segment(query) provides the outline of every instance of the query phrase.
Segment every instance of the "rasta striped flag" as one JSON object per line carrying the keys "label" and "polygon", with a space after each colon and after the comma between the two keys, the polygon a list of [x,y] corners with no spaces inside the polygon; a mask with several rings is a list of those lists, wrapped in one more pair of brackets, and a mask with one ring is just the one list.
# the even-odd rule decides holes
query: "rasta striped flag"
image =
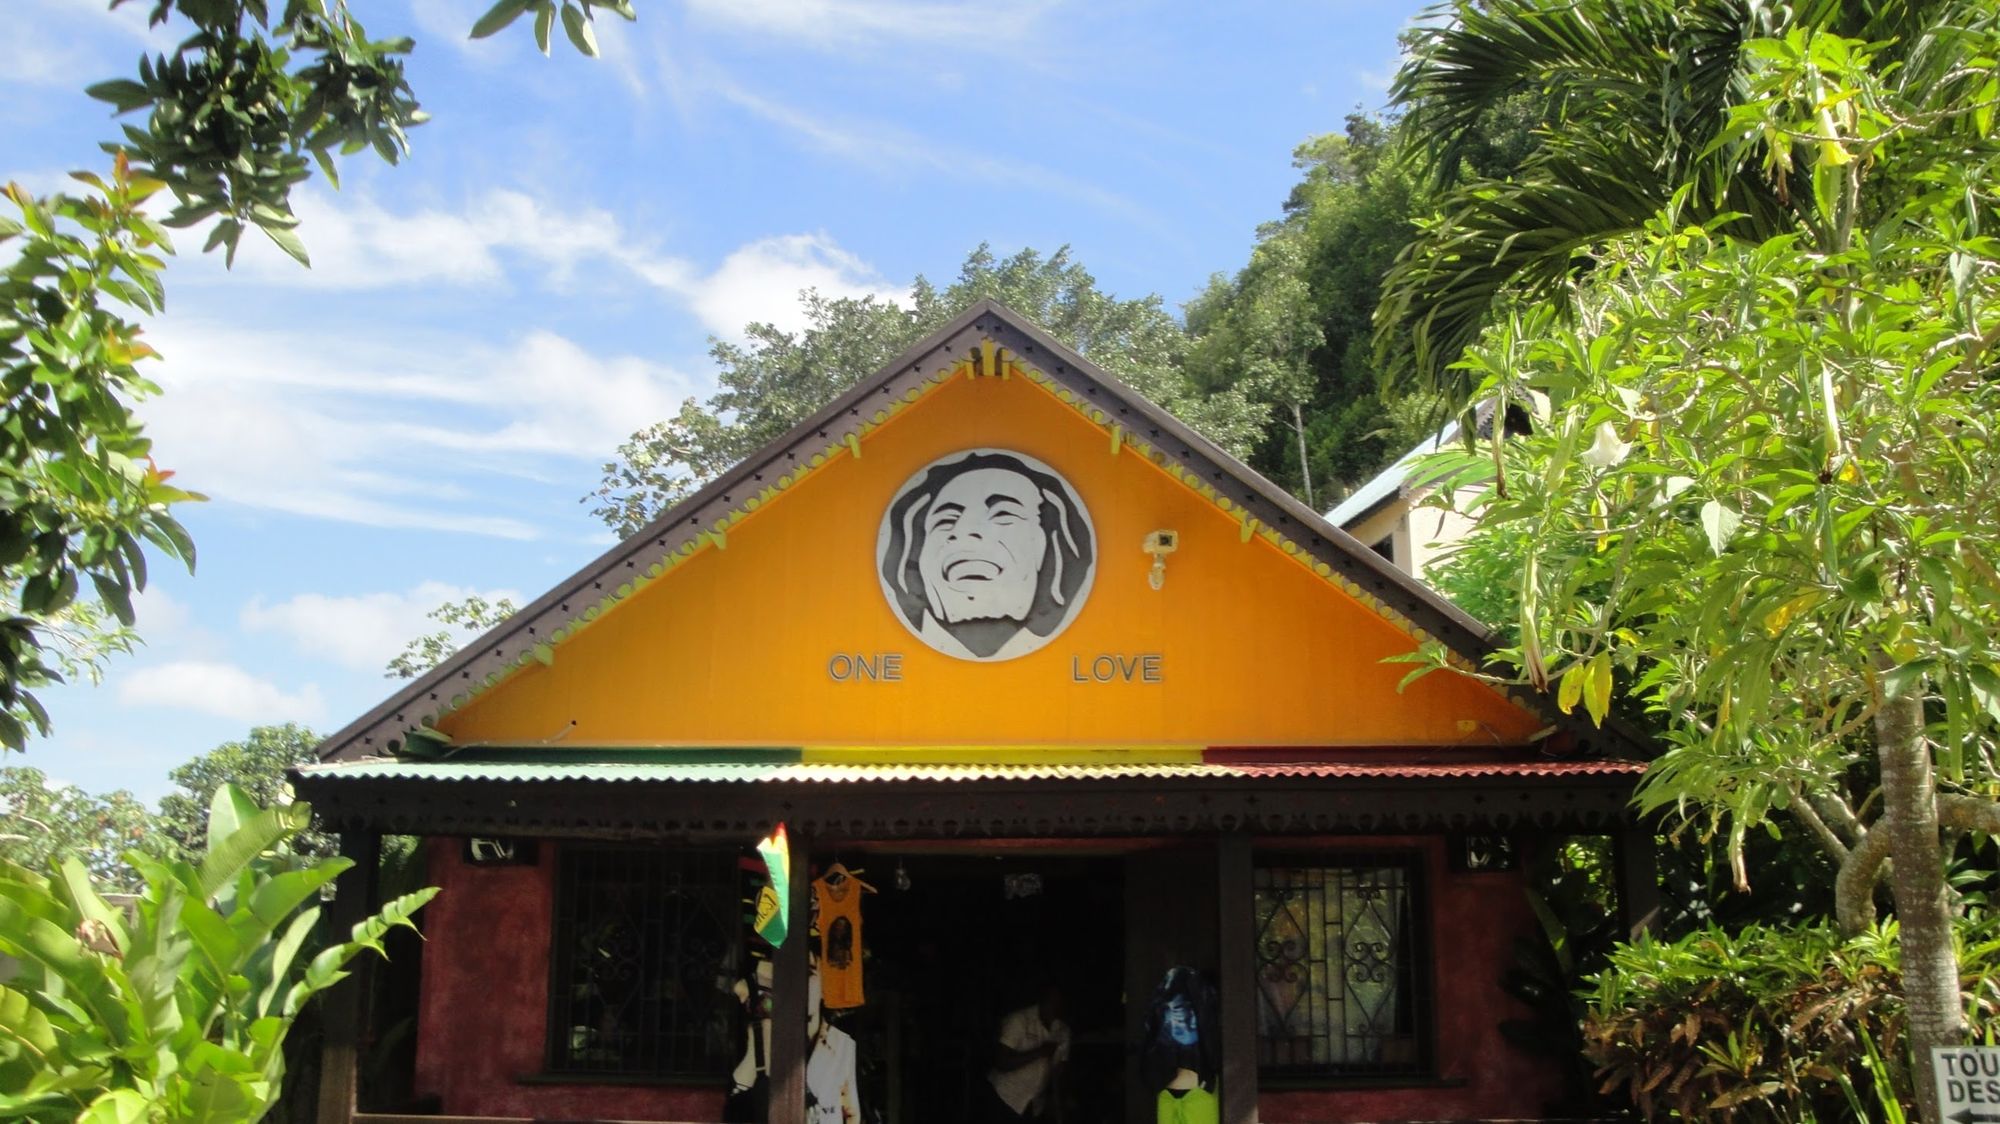
{"label": "rasta striped flag", "polygon": [[759,841],[756,848],[766,867],[768,876],[767,884],[758,892],[753,927],[755,932],[774,948],[781,946],[787,937],[790,907],[787,895],[790,881],[790,855],[785,825],[781,821],[770,836]]}

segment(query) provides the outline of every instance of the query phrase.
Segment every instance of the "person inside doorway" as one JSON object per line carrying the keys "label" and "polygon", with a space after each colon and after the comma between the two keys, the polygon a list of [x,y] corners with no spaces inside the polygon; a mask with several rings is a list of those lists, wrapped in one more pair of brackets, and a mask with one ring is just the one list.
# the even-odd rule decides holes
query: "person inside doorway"
{"label": "person inside doorway", "polygon": [[989,1119],[995,1124],[1017,1124],[1030,1118],[1060,1120],[1058,1078],[1070,1054],[1070,1029],[1063,1019],[1064,997],[1060,987],[1050,983],[1041,989],[1037,1002],[1009,1013],[1001,1022],[997,1039],[994,1065],[988,1075],[992,1094]]}

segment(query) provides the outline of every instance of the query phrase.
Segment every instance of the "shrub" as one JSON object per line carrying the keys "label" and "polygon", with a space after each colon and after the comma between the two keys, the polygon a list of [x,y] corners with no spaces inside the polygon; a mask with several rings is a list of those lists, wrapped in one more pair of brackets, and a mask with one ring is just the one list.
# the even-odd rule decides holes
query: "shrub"
{"label": "shrub", "polygon": [[[1867,1116],[1899,1118],[1913,1101],[1895,923],[1890,921],[1845,941],[1829,925],[1749,926],[1734,934],[1713,927],[1667,943],[1644,938],[1614,950],[1609,966],[1592,979],[1584,1030],[1585,1050],[1606,1094],[1622,1094],[1647,1119],[1799,1121]],[[1984,1026],[2000,1009],[2000,921],[1961,921],[1957,935],[1966,1005],[1974,1027]],[[1872,1089],[1875,1105],[1864,1109],[1859,1091]]]}
{"label": "shrub", "polygon": [[313,952],[320,891],[352,863],[344,858],[302,859],[286,846],[310,824],[310,810],[301,803],[260,811],[234,786],[224,784],[215,794],[206,833],[211,846],[198,865],[128,854],[146,883],[130,912],[109,906],[75,858],[52,865],[47,877],[0,861],[0,953],[18,960],[19,972],[0,989],[0,1118],[43,1124],[251,1124],[267,1112],[283,1086],[285,1036],[309,999],[345,976],[344,966],[408,919],[435,889],[403,895]]}

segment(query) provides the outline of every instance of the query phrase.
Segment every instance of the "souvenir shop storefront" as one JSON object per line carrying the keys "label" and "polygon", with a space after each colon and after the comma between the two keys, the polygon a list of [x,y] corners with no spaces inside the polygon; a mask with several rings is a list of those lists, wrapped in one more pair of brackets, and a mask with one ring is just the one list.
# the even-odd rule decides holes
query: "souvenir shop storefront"
{"label": "souvenir shop storefront", "polygon": [[[1500,986],[1519,940],[1536,932],[1523,866],[1566,834],[1626,835],[1641,747],[1567,720],[1543,703],[1445,670],[1412,681],[1389,658],[1432,642],[1468,671],[1489,651],[1482,629],[1302,505],[1003,308],[982,304],[329,740],[294,782],[360,861],[334,906],[351,917],[374,900],[373,859],[384,835],[417,835],[424,874],[443,890],[420,918],[425,940],[400,989],[348,987],[328,998],[321,1124],[550,1119],[865,1124],[1536,1119],[1564,1094],[1562,1066],[1509,1044],[1500,1024],[1533,1015]],[[1640,924],[1652,878],[1631,846],[1626,912]],[[414,995],[410,1019],[383,1019],[392,991]]]}

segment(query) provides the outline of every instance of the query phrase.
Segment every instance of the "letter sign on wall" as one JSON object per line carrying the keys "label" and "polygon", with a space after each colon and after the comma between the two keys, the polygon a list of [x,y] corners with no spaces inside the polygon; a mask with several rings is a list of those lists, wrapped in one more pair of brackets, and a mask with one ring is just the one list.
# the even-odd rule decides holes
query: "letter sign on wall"
{"label": "letter sign on wall", "polygon": [[877,537],[878,571],[889,604],[910,632],[936,651],[970,661],[1005,661],[1042,648],[1069,625],[1088,598],[1095,572],[1095,535],[1086,507],[1070,484],[1046,464],[1018,452],[983,448],[948,455],[926,466],[903,485],[885,511]]}

